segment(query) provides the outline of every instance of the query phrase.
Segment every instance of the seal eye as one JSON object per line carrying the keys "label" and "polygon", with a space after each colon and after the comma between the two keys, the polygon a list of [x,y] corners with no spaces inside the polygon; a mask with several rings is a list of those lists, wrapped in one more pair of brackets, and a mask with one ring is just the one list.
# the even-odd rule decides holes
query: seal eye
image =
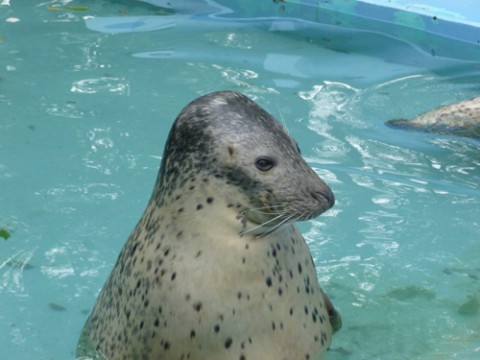
{"label": "seal eye", "polygon": [[274,161],[271,159],[263,157],[257,159],[255,164],[258,170],[263,171],[268,171],[272,169],[275,165]]}

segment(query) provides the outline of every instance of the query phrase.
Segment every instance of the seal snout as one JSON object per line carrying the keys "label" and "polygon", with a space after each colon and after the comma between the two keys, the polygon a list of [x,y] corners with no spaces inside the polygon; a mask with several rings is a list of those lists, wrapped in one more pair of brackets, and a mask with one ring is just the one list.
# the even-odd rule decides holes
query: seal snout
{"label": "seal snout", "polygon": [[335,203],[335,198],[333,193],[328,187],[325,192],[325,190],[319,191],[311,191],[310,194],[316,201],[323,203],[326,201],[327,206],[327,210],[328,209],[332,208]]}
{"label": "seal snout", "polygon": [[412,126],[411,122],[408,121],[410,120],[400,118],[398,119],[392,119],[385,122],[386,125],[392,128],[407,128]]}
{"label": "seal snout", "polygon": [[310,188],[308,191],[313,199],[320,207],[322,212],[326,211],[334,206],[335,202],[335,197],[332,191],[328,185],[320,178],[316,176],[315,182],[309,186]]}

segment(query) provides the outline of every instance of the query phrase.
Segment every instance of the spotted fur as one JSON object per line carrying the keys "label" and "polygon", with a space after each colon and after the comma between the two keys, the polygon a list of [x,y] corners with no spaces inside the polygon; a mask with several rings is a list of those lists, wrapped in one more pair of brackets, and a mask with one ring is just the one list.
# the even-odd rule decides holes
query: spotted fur
{"label": "spotted fur", "polygon": [[421,115],[413,119],[395,119],[387,121],[387,125],[394,128],[399,128],[403,129],[458,136],[480,139],[480,97],[477,97],[456,103],[445,105]]}
{"label": "spotted fur", "polygon": [[313,359],[329,347],[333,330],[340,328],[340,318],[318,284],[315,267],[305,240],[292,222],[314,218],[334,205],[334,196],[328,187],[303,160],[296,144],[277,121],[246,96],[232,92],[217,92],[198,98],[187,106],[177,118],[168,137],[157,181],[147,208],[123,248],[114,267],[83,329],[76,355],[99,359],[141,359],[278,360]]}

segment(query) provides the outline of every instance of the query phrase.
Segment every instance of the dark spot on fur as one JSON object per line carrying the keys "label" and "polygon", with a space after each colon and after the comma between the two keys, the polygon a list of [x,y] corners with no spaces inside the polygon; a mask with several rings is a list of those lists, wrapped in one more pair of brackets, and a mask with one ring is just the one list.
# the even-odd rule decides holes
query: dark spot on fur
{"label": "dark spot on fur", "polygon": [[226,349],[230,348],[231,344],[232,344],[232,340],[231,338],[227,338],[225,341],[224,345]]}
{"label": "dark spot on fur", "polygon": [[321,336],[321,343],[323,347],[326,343],[327,339],[326,333],[322,331]]}
{"label": "dark spot on fur", "polygon": [[210,204],[212,204],[214,200],[214,198],[212,197],[208,197],[207,199],[207,203]]}
{"label": "dark spot on fur", "polygon": [[269,287],[273,286],[272,285],[272,279],[269,277],[267,277],[266,280],[266,285]]}
{"label": "dark spot on fur", "polygon": [[215,334],[216,333],[218,333],[220,329],[220,327],[217,323],[214,327]]}
{"label": "dark spot on fur", "polygon": [[200,311],[202,307],[202,303],[200,302],[196,302],[198,303],[193,304],[193,309],[194,307],[195,311],[199,312]]}

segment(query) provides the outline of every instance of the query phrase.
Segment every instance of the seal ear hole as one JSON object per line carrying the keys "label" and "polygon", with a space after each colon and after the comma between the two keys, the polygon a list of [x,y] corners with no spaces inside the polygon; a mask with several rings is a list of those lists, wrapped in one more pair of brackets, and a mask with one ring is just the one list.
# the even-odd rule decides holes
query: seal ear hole
{"label": "seal ear hole", "polygon": [[276,164],[275,160],[269,157],[260,157],[256,159],[255,164],[258,170],[265,172],[271,170]]}

